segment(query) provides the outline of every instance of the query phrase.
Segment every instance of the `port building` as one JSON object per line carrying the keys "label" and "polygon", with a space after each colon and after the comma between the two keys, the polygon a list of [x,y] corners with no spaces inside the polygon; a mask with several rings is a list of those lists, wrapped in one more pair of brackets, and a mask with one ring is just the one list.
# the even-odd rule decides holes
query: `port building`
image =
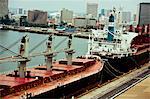
{"label": "port building", "polygon": [[87,9],[86,7],[87,13],[87,15],[91,15],[92,18],[97,18],[98,8],[98,4],[96,3],[87,3]]}
{"label": "port building", "polygon": [[143,24],[147,25],[145,24],[150,24],[150,3],[140,3],[138,6],[138,18],[137,16],[138,20],[138,23],[141,27]]}
{"label": "port building", "polygon": [[73,11],[63,8],[61,11],[60,21],[63,22],[61,21],[68,23],[72,23],[73,15]]}
{"label": "port building", "polygon": [[38,10],[32,10],[34,11],[29,10],[28,13],[28,23],[31,24],[35,24],[40,25],[38,24],[43,25],[47,25],[47,21],[48,17],[47,12],[42,11]]}
{"label": "port building", "polygon": [[4,16],[8,15],[8,0],[0,0],[0,18],[4,17]]}

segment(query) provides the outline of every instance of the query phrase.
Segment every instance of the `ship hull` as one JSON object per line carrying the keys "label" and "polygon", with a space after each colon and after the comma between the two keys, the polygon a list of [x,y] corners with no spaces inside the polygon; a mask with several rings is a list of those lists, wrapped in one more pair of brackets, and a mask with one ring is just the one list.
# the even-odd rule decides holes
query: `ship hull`
{"label": "ship hull", "polygon": [[54,89],[49,91],[33,97],[34,98],[42,98],[40,97],[45,98],[50,98],[48,97],[53,98],[71,98],[73,96],[78,96],[80,94],[85,92],[89,89],[93,88],[94,86],[95,85],[100,82],[101,76],[101,72],[103,71],[101,71],[97,73],[87,77],[81,79],[71,83],[61,86],[58,87]]}
{"label": "ship hull", "polygon": [[[103,69],[99,72],[95,74],[85,78],[83,78],[79,80],[68,84],[64,86],[61,86],[57,88],[44,93],[34,97],[35,98],[41,98],[39,97],[46,98],[50,97],[55,98],[71,98],[73,96],[77,96],[82,93],[86,92],[87,90],[95,87],[94,84],[102,84],[106,82],[108,82],[108,80],[112,80],[113,79],[117,76],[122,75],[122,73],[126,73],[136,68],[139,68],[150,60],[149,55],[149,51],[142,53],[138,55],[134,55],[126,57],[118,58],[114,58],[102,57],[102,58],[107,60],[112,67],[108,66],[109,65],[105,62]],[[116,70],[113,70],[114,69]]]}
{"label": "ship hull", "polygon": [[115,58],[106,57],[102,57],[102,58],[107,60],[107,63],[108,61],[110,65],[117,70],[121,72],[124,72],[125,73],[136,68],[139,68],[146,63],[148,63],[150,61],[149,52],[150,51],[146,51],[142,53],[141,54],[128,56],[119,58],[115,57]]}

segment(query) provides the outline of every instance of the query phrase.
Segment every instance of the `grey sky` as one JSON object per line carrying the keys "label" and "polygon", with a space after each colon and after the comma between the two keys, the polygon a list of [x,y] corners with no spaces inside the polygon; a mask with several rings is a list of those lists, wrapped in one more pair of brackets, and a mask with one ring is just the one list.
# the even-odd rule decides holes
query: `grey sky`
{"label": "grey sky", "polygon": [[111,9],[114,6],[118,8],[121,6],[121,8],[122,6],[124,11],[131,11],[132,13],[136,13],[137,9],[137,5],[141,2],[150,2],[150,0],[9,0],[9,7],[12,8],[17,8],[34,9],[38,9],[50,11],[56,11],[61,9],[62,8],[67,8],[72,10],[76,12],[80,12],[85,13],[86,9],[86,3],[89,2],[95,2],[99,3],[99,12],[101,8]]}

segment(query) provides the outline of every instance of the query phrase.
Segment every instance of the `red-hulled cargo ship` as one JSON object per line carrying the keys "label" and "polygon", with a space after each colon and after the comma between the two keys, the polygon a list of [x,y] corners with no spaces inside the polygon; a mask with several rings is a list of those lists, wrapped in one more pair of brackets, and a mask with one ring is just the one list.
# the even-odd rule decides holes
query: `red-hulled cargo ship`
{"label": "red-hulled cargo ship", "polygon": [[32,97],[37,98],[42,98],[46,97],[50,98],[71,97],[74,95],[75,91],[79,90],[92,84],[93,84],[99,80],[101,71],[103,67],[103,63],[99,57],[95,56],[83,56],[75,58],[72,59],[73,50],[71,48],[71,41],[72,37],[70,36],[69,35],[68,49],[63,50],[67,53],[67,59],[63,59],[57,62],[52,62],[52,57],[58,52],[52,52],[51,49],[52,37],[50,36],[47,43],[47,51],[43,52],[42,55],[45,55],[46,59],[46,65],[33,67],[34,68],[26,68],[26,62],[30,61],[28,54],[28,48],[27,50],[28,45],[28,41],[29,41],[27,36],[24,36],[21,41],[20,52],[20,56],[14,56],[11,60],[15,61],[15,60],[19,61],[19,69],[7,74],[0,75],[0,96],[4,99],[30,98]]}

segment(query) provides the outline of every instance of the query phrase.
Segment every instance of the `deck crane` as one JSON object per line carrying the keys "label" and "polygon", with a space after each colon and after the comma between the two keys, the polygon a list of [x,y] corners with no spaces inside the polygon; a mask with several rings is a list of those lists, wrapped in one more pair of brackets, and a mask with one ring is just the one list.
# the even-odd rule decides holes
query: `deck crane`
{"label": "deck crane", "polygon": [[7,48],[3,47],[4,48],[6,49],[4,50],[8,50],[14,54],[16,54],[16,56],[8,57],[4,58],[0,58],[0,63],[5,62],[19,62],[18,69],[19,67],[19,71],[17,71],[15,72],[18,73],[19,72],[19,77],[24,78],[26,74],[26,65],[29,60],[30,60],[29,57],[29,53],[28,49],[29,45],[29,38],[27,35],[22,37],[19,51],[19,54],[16,53],[12,51]]}
{"label": "deck crane", "polygon": [[72,54],[75,53],[73,49],[72,48],[72,35],[70,33],[68,43],[68,50],[65,51],[67,55],[66,56],[68,63],[67,64],[68,66],[72,65]]}
{"label": "deck crane", "polygon": [[20,51],[20,55],[26,60],[20,61],[19,62],[19,67],[18,65],[19,69],[19,75],[21,78],[25,78],[26,74],[26,65],[29,60],[28,58],[29,56],[29,38],[26,34],[26,36],[23,36],[22,40],[21,38]]}
{"label": "deck crane", "polygon": [[[12,51],[7,48],[3,47],[3,49],[8,50],[17,55],[15,56],[3,58],[0,58],[0,63],[3,62],[19,62],[19,67],[18,65],[19,71],[15,71],[14,71],[17,76],[18,72],[19,72],[19,77],[23,78],[26,77],[26,72],[27,72],[27,76],[29,72],[29,71],[26,71],[26,67],[27,62],[30,61],[31,56],[32,57],[44,55],[46,58],[46,63],[47,69],[48,71],[52,69],[52,65],[53,61],[52,63],[53,58],[56,54],[61,52],[65,52],[67,53],[66,57],[68,61],[68,63],[66,64],[71,65],[72,63],[72,55],[74,52],[72,48],[71,49],[72,41],[72,35],[69,35],[68,46],[68,48],[61,49],[58,51],[52,51],[52,35],[49,35],[47,42],[46,42],[47,48],[45,52],[33,54],[28,54],[30,53],[34,50],[40,45],[44,42],[45,42],[45,40],[44,40],[37,45],[32,49],[29,52],[29,37],[27,35],[22,37],[19,51],[19,54],[16,53]],[[55,49],[60,45],[67,39],[65,38],[64,40],[59,43],[55,46]]]}

